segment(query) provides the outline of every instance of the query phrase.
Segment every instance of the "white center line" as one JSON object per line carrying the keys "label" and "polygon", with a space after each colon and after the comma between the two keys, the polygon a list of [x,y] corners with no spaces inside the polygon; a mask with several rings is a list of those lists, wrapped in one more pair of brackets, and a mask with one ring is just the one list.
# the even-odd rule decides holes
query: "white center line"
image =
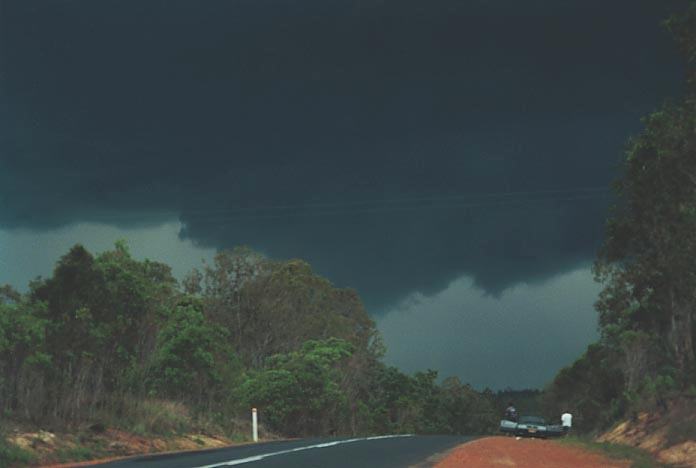
{"label": "white center line", "polygon": [[341,440],[306,446],[280,451],[266,453],[244,458],[218,462],[213,464],[194,467],[197,468],[213,468],[237,465],[259,461],[271,457],[296,452],[313,449],[323,448],[362,441],[404,437],[412,437],[414,434],[405,434],[403,435],[393,435],[377,436],[362,438],[357,438]]}

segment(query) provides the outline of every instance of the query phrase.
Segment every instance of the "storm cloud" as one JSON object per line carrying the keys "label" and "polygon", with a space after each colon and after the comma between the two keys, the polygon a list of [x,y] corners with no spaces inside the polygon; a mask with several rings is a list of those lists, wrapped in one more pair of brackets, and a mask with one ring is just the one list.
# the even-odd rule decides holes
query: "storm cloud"
{"label": "storm cloud", "polygon": [[640,117],[680,90],[681,66],[668,36],[658,22],[684,2],[623,0],[607,1],[304,0],[300,1],[252,0],[192,2],[51,1],[0,2],[0,228],[42,231],[86,221],[128,228],[159,225],[177,218],[183,224],[179,236],[205,248],[248,244],[273,257],[303,257],[339,285],[356,287],[377,315],[415,291],[433,295],[464,274],[485,292],[497,295],[516,283],[537,283],[590,262],[601,239],[610,194],[608,190],[627,136],[640,130]]}
{"label": "storm cloud", "polygon": [[442,291],[430,297],[415,293],[376,320],[387,347],[386,361],[408,372],[436,369],[441,377],[456,375],[466,382],[473,382],[477,388],[502,389],[513,384],[517,388],[538,388],[550,382],[560,368],[570,364],[585,350],[587,343],[597,339],[596,320],[592,305],[600,287],[593,281],[591,271],[585,267],[559,275],[547,281],[533,285],[519,284],[507,290],[496,299],[474,285],[470,277],[460,277],[453,281]]}

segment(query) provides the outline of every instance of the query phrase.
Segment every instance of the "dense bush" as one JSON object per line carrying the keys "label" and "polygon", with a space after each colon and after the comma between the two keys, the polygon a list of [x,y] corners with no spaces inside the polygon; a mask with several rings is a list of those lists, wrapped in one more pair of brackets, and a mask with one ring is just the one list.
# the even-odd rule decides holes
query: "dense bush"
{"label": "dense bush", "polygon": [[217,325],[207,321],[200,307],[194,303],[180,303],[164,319],[157,335],[156,346],[149,361],[145,377],[150,390],[149,394],[202,404],[211,407],[216,400],[224,399],[228,391],[235,383],[239,368],[230,344],[227,331]]}
{"label": "dense bush", "polygon": [[118,242],[114,249],[95,256],[78,244],[59,260],[51,277],[33,282],[24,296],[8,287],[0,288],[0,403],[6,415],[54,426],[79,424],[92,421],[120,426],[141,433],[168,433],[192,430],[197,422],[234,429],[247,419],[250,407],[258,406],[264,427],[283,435],[367,434],[415,432],[428,433],[482,433],[496,427],[496,412],[491,395],[480,393],[452,378],[438,384],[436,371],[406,375],[380,361],[384,351],[375,327],[355,291],[337,289],[302,261],[272,262],[244,248],[222,253],[201,273],[194,271],[180,289],[165,264],[132,259],[125,242]]}

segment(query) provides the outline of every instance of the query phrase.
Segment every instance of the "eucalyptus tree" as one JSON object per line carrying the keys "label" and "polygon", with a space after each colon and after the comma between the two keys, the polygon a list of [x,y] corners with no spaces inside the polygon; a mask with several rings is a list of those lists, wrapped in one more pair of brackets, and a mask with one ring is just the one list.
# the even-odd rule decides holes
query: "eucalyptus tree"
{"label": "eucalyptus tree", "polygon": [[158,324],[174,302],[178,292],[169,267],[160,263],[133,259],[124,242],[117,242],[113,250],[104,252],[96,257],[80,245],[76,245],[58,261],[51,277],[32,283],[30,297],[32,303],[45,304],[39,317],[46,321],[45,348],[50,357],[50,365],[46,369],[40,383],[45,390],[45,407],[52,416],[65,420],[76,419],[93,410],[115,392],[142,390],[140,375],[154,348]]}
{"label": "eucalyptus tree", "polygon": [[667,104],[644,119],[645,128],[641,134],[631,140],[623,164],[623,175],[616,185],[619,202],[608,224],[606,238],[595,266],[597,277],[605,285],[597,305],[605,338],[623,347],[626,355],[626,369],[630,388],[639,385],[640,377],[659,367],[673,366],[683,378],[694,371],[695,361],[694,339],[696,300],[696,96],[693,78],[696,58],[696,2],[686,14],[672,18],[667,22],[686,58],[688,79],[684,97],[680,102]]}
{"label": "eucalyptus tree", "polygon": [[316,274],[308,263],[300,260],[277,261],[268,259],[247,248],[237,248],[230,251],[223,251],[216,255],[213,265],[206,265],[202,273],[192,273],[186,281],[188,291],[199,291],[206,315],[212,320],[226,328],[238,354],[245,364],[254,368],[262,367],[266,358],[272,355],[299,350],[305,341],[327,339],[333,337],[347,340],[356,347],[358,355],[376,341],[377,333],[374,323],[368,315],[359,296],[354,290],[338,288],[326,279]]}

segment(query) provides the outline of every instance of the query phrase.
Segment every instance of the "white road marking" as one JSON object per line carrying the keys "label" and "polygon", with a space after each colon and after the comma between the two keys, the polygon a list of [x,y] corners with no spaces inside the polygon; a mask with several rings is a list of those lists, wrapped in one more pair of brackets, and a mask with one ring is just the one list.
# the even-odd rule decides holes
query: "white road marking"
{"label": "white road marking", "polygon": [[285,450],[257,455],[240,459],[229,460],[207,465],[195,467],[196,468],[211,468],[238,465],[262,460],[266,458],[290,453],[313,449],[323,448],[362,441],[404,437],[412,437],[414,434],[405,434],[403,435],[393,435],[377,436],[362,438],[357,438],[341,440],[306,446]]}

